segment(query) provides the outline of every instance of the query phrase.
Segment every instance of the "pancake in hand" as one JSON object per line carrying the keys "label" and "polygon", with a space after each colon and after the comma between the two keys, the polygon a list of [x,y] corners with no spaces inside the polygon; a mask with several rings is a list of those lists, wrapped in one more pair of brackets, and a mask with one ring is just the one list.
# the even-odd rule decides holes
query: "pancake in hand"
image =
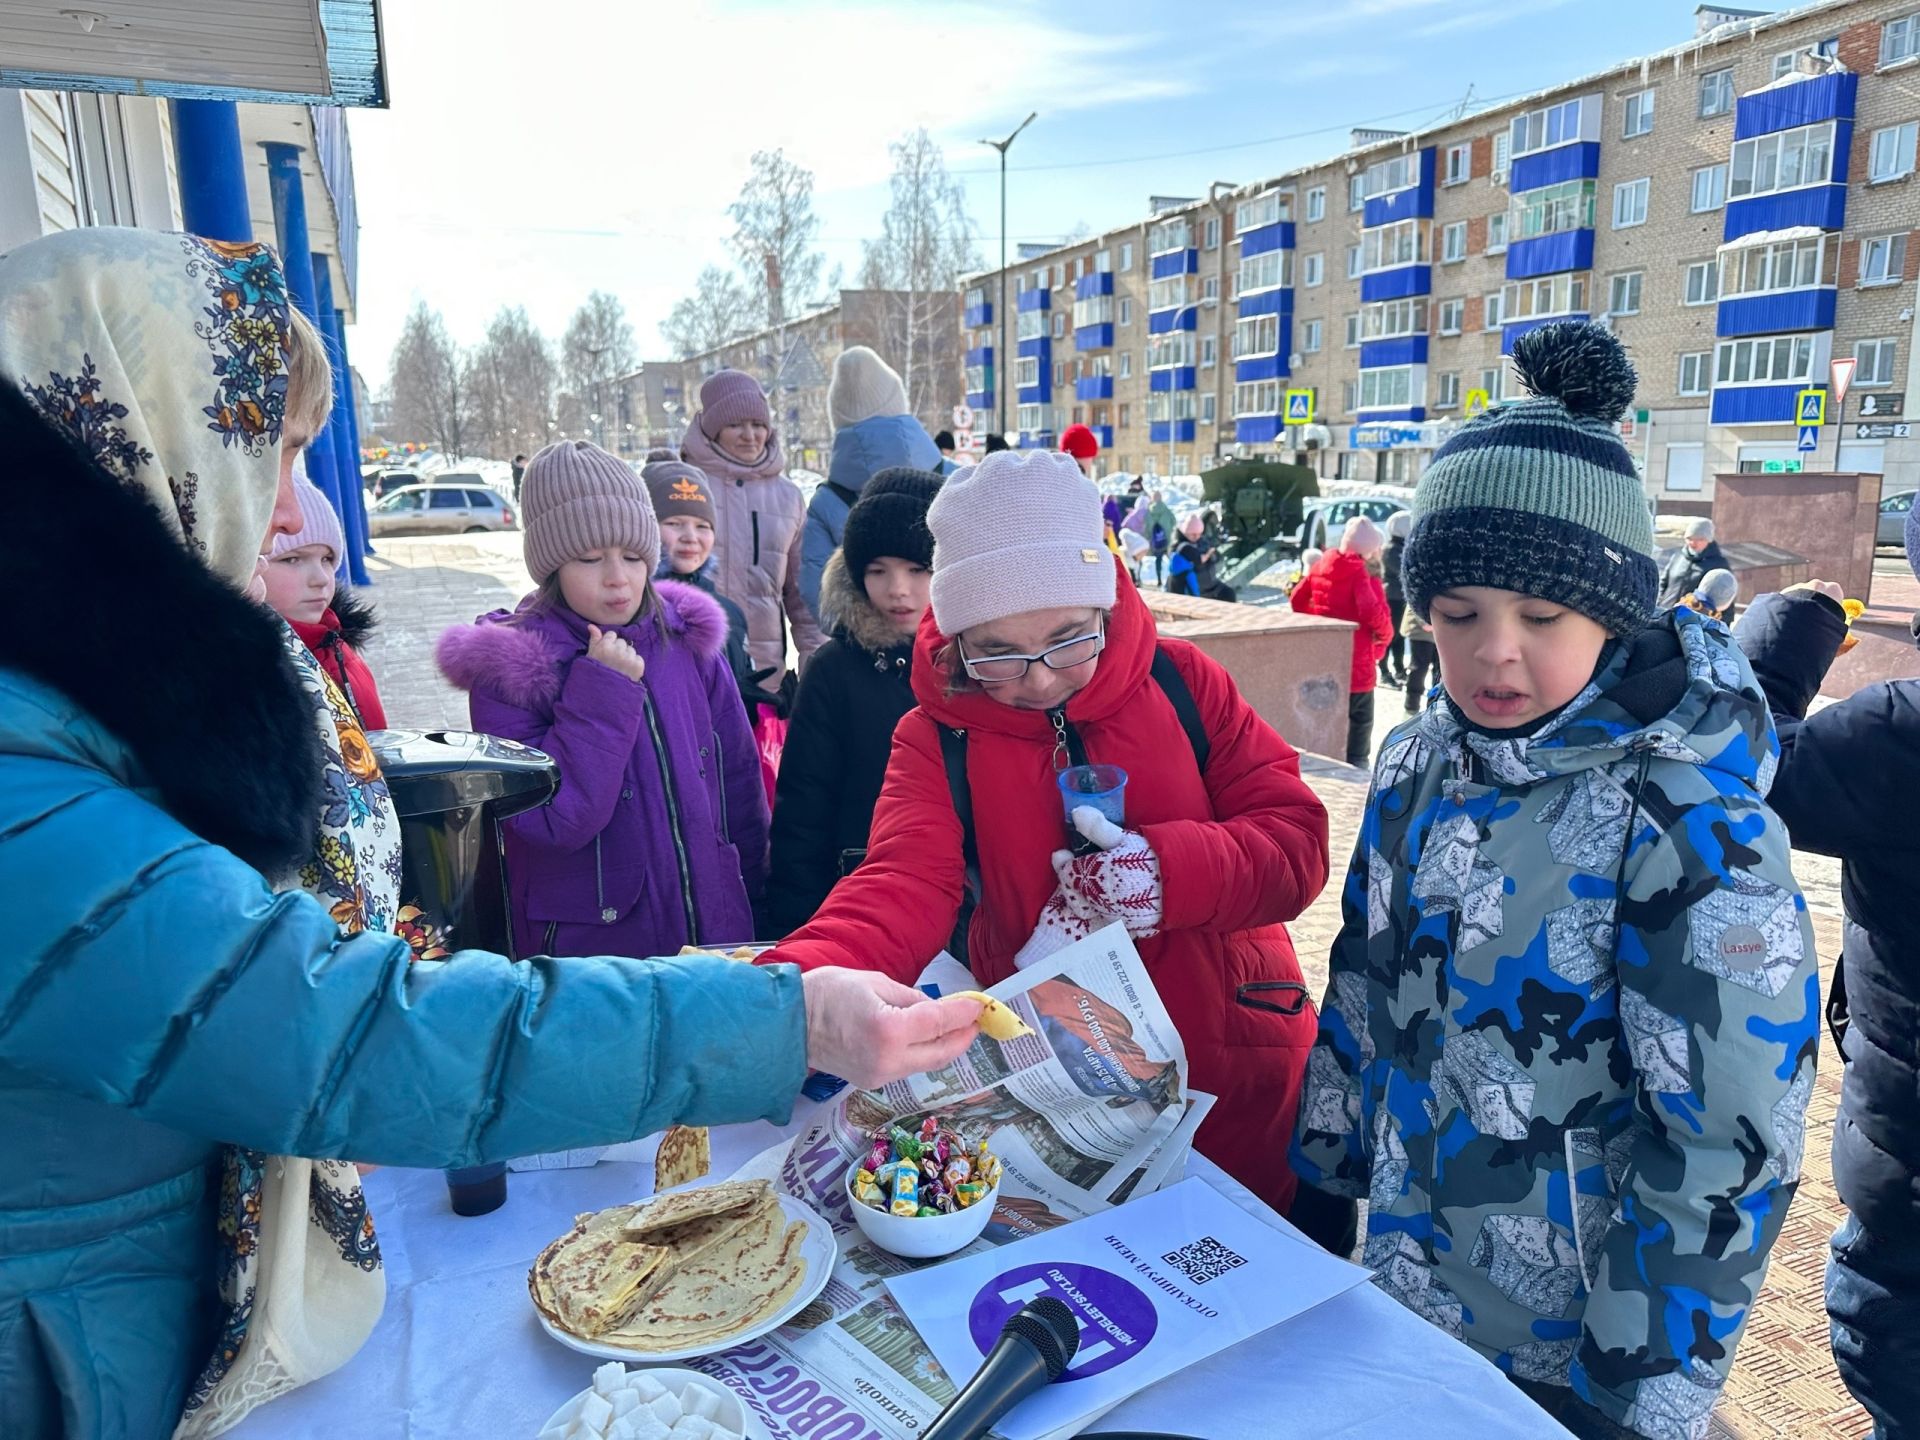
{"label": "pancake in hand", "polygon": [[654,1186],[656,1193],[663,1193],[705,1178],[711,1167],[709,1133],[706,1127],[674,1126],[666,1132],[657,1150]]}
{"label": "pancake in hand", "polygon": [[976,1000],[983,1008],[976,1023],[979,1029],[990,1038],[1003,1042],[1034,1033],[1015,1011],[1001,1001],[980,991],[961,991],[948,998]]}

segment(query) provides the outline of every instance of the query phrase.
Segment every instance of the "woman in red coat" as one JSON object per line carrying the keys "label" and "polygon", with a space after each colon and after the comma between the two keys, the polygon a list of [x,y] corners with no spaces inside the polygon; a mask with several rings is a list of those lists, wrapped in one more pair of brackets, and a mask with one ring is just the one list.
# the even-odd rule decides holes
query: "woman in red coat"
{"label": "woman in red coat", "polygon": [[[1158,640],[1179,678],[1164,685],[1150,673],[1157,644],[1153,619],[1103,544],[1100,496],[1068,458],[1043,452],[1000,452],[948,479],[927,517],[936,542],[931,609],[917,637],[911,677],[919,707],[900,721],[864,864],[768,960],[877,969],[910,984],[952,935],[967,886],[962,831],[943,755],[941,728],[963,732],[982,890],[968,936],[968,964],[982,985],[1006,979],[1039,927],[1124,920],[1187,1048],[1191,1084],[1220,1098],[1198,1135],[1200,1149],[1283,1213],[1296,1190],[1285,1154],[1315,1020],[1283,922],[1300,915],[1328,879],[1327,814],[1300,776],[1297,754],[1244,702],[1225,670],[1185,641]],[[1056,868],[1054,858],[1068,840],[1056,773],[1070,758],[1126,769],[1125,832],[1111,849]],[[1170,695],[1189,691],[1205,734],[1206,769]]]}
{"label": "woman in red coat", "polygon": [[1293,611],[1353,621],[1358,627],[1353,637],[1346,763],[1363,767],[1371,767],[1376,668],[1395,632],[1382,581],[1370,571],[1368,560],[1380,554],[1384,536],[1366,516],[1357,516],[1347,525],[1338,549],[1326,552],[1295,586],[1289,598]]}

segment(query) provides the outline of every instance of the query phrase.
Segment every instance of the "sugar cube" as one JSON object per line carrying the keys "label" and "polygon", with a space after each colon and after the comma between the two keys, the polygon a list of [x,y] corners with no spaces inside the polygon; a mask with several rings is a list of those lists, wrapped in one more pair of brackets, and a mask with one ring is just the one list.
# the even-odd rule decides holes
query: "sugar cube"
{"label": "sugar cube", "polygon": [[674,1425],[671,1433],[675,1440],[712,1440],[713,1428],[706,1419],[689,1413]]}
{"label": "sugar cube", "polygon": [[627,1380],[628,1387],[637,1397],[642,1406],[649,1405],[660,1396],[668,1393],[665,1387],[649,1373],[643,1370],[637,1370],[629,1373]]}
{"label": "sugar cube", "polygon": [[611,1404],[605,1397],[597,1393],[586,1395],[579,1413],[579,1419],[583,1427],[594,1434],[602,1434],[613,1415]]}
{"label": "sugar cube", "polygon": [[615,1418],[606,1433],[605,1440],[638,1440],[638,1434],[634,1427],[632,1416]]}
{"label": "sugar cube", "polygon": [[709,1421],[716,1419],[721,1408],[720,1398],[704,1388],[689,1385],[681,1396],[683,1413]]}
{"label": "sugar cube", "polygon": [[640,1404],[639,1397],[633,1390],[623,1387],[608,1396],[612,1409],[613,1416],[617,1419],[634,1411]]}
{"label": "sugar cube", "polygon": [[674,1395],[664,1391],[646,1406],[662,1424],[670,1429],[682,1416],[684,1412],[680,1400]]}
{"label": "sugar cube", "polygon": [[624,1387],[626,1371],[625,1366],[619,1362],[609,1362],[594,1370],[592,1388],[595,1393],[604,1397],[610,1397],[618,1390]]}
{"label": "sugar cube", "polygon": [[634,1412],[627,1418],[634,1428],[634,1440],[666,1440],[671,1433],[669,1426],[652,1413],[651,1409],[643,1408]]}

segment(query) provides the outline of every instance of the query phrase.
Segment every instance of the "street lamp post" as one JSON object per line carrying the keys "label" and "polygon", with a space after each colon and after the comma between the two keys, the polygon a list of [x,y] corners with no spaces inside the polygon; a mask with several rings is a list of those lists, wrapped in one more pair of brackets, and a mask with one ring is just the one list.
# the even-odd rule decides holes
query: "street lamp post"
{"label": "street lamp post", "polygon": [[999,155],[1000,183],[1000,249],[998,311],[999,315],[999,346],[996,352],[994,371],[998,433],[1004,437],[1007,433],[1006,416],[1006,389],[1010,368],[1008,363],[1006,298],[1007,234],[1006,197],[1007,152],[1018,136],[1038,115],[1033,112],[1003,140],[984,139],[979,142],[996,149]]}
{"label": "street lamp post", "polygon": [[[1178,333],[1182,316],[1199,310],[1217,308],[1218,300],[1213,297],[1206,297],[1201,300],[1184,305],[1174,312],[1175,317],[1171,329],[1171,333]],[[1178,392],[1169,389],[1168,412],[1169,439],[1168,444],[1168,479],[1173,475],[1174,450],[1177,421],[1174,415],[1173,395]]]}

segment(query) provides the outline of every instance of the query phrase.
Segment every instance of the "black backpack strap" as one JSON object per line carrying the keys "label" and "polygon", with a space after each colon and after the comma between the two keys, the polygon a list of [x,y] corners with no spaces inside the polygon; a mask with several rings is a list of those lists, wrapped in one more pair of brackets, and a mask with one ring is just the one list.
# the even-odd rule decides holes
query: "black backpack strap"
{"label": "black backpack strap", "polygon": [[1172,705],[1192,748],[1199,769],[1204,776],[1210,758],[1211,744],[1198,710],[1197,704],[1183,675],[1165,650],[1156,646],[1151,664],[1151,674]]}
{"label": "black backpack strap", "polygon": [[826,489],[835,494],[850,509],[859,497],[858,493],[844,485],[830,480],[823,482]]}
{"label": "black backpack strap", "polygon": [[965,731],[938,725],[942,754],[955,813],[962,828],[966,888],[948,951],[964,964],[968,963],[967,938],[973,914],[983,895],[970,782],[967,770],[967,736]]}

